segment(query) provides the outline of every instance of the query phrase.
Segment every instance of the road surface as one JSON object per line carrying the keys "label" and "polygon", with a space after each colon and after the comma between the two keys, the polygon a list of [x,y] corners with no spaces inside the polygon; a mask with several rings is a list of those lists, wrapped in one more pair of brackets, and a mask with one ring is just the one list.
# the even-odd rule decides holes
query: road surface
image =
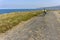
{"label": "road surface", "polygon": [[28,22],[25,24],[24,23],[22,27],[25,27],[21,29],[21,25],[20,25],[13,30],[11,30],[7,32],[2,36],[0,36],[0,40],[60,40],[60,22],[56,19],[58,19],[55,13],[56,12],[49,12],[44,16],[38,16],[32,19]]}

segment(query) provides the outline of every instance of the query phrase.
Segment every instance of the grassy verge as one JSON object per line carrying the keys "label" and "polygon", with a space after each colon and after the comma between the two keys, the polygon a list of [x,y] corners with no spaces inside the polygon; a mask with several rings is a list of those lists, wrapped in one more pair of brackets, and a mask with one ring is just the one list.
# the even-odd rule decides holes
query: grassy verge
{"label": "grassy verge", "polygon": [[0,33],[3,33],[10,29],[18,24],[22,21],[27,21],[29,19],[42,13],[41,11],[34,11],[30,12],[15,12],[7,14],[1,14],[0,17]]}

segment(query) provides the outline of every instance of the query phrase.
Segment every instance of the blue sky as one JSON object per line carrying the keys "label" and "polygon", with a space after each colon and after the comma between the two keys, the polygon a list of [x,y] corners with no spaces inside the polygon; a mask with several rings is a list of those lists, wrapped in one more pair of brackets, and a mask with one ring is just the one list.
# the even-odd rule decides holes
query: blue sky
{"label": "blue sky", "polygon": [[3,9],[1,8],[6,9],[6,8],[9,9],[13,8],[17,9],[15,8],[20,9],[25,9],[23,8],[27,9],[28,7],[28,9],[32,8],[36,8],[45,7],[53,6],[60,5],[60,0],[0,0],[0,9]]}

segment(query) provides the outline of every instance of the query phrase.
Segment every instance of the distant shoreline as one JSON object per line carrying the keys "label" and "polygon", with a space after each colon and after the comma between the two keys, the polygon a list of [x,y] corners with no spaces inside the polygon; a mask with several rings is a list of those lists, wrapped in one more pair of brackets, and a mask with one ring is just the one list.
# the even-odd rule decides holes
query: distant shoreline
{"label": "distant shoreline", "polygon": [[35,11],[37,9],[0,9],[0,14],[2,14],[14,12],[24,12],[31,11]]}

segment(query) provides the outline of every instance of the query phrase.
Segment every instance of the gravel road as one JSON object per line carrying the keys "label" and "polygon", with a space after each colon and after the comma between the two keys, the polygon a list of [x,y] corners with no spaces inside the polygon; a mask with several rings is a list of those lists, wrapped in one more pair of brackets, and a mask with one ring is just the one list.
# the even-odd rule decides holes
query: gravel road
{"label": "gravel road", "polygon": [[[55,12],[49,12],[44,16],[38,16],[32,19],[28,22],[24,24],[24,22],[22,26],[20,25],[15,28],[14,27],[14,31],[13,29],[7,32],[2,36],[0,36],[0,40],[60,40],[60,25],[59,20],[58,22],[56,15],[55,17]],[[23,27],[22,29],[20,28]]]}

